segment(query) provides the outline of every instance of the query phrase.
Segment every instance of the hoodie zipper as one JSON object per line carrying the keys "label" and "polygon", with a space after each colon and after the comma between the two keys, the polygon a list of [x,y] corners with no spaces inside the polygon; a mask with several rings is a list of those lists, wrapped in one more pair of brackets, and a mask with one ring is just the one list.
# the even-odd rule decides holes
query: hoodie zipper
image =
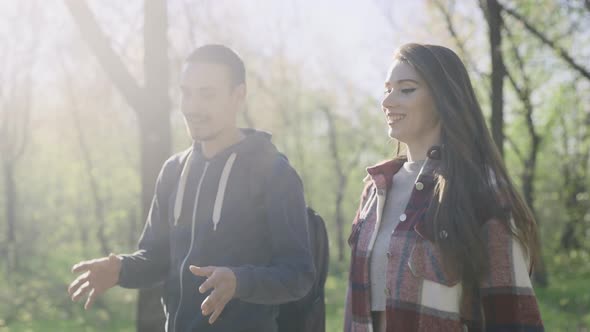
{"label": "hoodie zipper", "polygon": [[183,295],[183,272],[185,268],[188,259],[192,250],[194,244],[195,226],[196,213],[201,189],[203,181],[205,177],[209,164],[208,160],[205,164],[204,169],[201,175],[196,192],[195,200],[192,219],[191,232],[191,239],[188,251],[181,265],[180,270],[180,277],[179,275],[180,283],[180,296],[179,303],[176,310],[173,323],[173,331],[176,331],[178,315],[180,311],[182,303]]}

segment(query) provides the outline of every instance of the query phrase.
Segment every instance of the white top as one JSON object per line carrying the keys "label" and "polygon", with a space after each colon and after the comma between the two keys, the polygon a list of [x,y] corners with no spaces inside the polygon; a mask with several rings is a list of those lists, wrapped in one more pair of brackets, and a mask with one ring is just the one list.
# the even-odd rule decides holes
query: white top
{"label": "white top", "polygon": [[414,187],[414,184],[425,161],[405,162],[403,166],[392,178],[392,184],[388,192],[380,227],[378,231],[370,259],[371,302],[371,311],[384,311],[386,306],[386,275],[388,260],[387,253],[389,250],[390,241],[394,230],[400,221],[405,221],[406,217],[404,213]]}

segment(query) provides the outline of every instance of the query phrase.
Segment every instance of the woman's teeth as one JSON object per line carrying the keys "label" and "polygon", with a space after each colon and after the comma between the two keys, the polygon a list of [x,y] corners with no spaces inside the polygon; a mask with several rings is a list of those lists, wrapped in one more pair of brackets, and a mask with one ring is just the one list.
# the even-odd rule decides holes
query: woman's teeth
{"label": "woman's teeth", "polygon": [[393,116],[389,116],[388,119],[390,124],[393,124],[402,120],[407,116],[405,115],[391,115]]}

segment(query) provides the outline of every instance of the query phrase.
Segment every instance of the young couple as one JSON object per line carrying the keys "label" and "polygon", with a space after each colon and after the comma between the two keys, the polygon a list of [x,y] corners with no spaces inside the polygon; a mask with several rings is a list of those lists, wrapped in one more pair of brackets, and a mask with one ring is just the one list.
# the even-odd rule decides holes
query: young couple
{"label": "young couple", "polygon": [[[406,44],[396,51],[386,78],[382,103],[383,125],[388,127],[389,136],[406,146],[402,155],[399,144],[394,158],[367,169],[368,174],[349,240],[352,251],[345,315],[345,331],[543,331],[543,326],[530,279],[538,244],[534,218],[512,183],[487,128],[464,65],[454,52],[439,45]],[[251,129],[238,129],[235,119],[246,100],[245,68],[238,54],[222,45],[204,45],[187,57],[181,79],[181,109],[194,145],[166,161],[157,180],[154,200],[136,253],[128,255],[115,255],[77,263],[72,270],[80,274],[67,290],[74,301],[87,296],[85,307],[89,308],[97,296],[117,285],[128,288],[145,288],[165,281],[164,299],[167,331],[183,332],[196,331],[266,332],[277,331],[277,305],[304,297],[312,285],[315,274],[308,231],[306,209],[301,180],[285,158],[277,151],[268,134]]]}

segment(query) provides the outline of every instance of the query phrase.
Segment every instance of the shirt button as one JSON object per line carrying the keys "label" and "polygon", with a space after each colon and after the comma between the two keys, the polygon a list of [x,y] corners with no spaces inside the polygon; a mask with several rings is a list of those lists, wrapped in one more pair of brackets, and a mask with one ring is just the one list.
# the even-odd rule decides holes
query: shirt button
{"label": "shirt button", "polygon": [[391,252],[387,252],[386,255],[388,259],[391,258]]}
{"label": "shirt button", "polygon": [[400,216],[399,220],[402,222],[403,222],[407,219],[407,215],[404,213]]}
{"label": "shirt button", "polygon": [[415,186],[418,191],[422,191],[424,188],[424,184],[421,182],[416,182]]}

